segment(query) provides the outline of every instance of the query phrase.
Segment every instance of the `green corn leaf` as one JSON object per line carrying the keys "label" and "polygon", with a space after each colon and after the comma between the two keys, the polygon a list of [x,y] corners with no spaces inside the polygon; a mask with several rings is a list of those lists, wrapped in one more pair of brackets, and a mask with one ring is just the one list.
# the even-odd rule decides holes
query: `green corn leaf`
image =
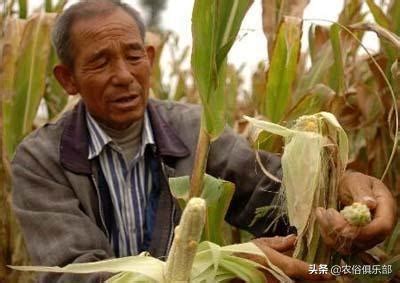
{"label": "green corn leaf", "polygon": [[28,18],[27,17],[28,5],[28,1],[26,0],[18,0],[19,8],[19,18],[24,19]]}
{"label": "green corn leaf", "polygon": [[396,34],[399,36],[400,36],[400,1],[394,0],[392,0],[388,11],[388,15],[390,16],[392,22],[391,26],[391,30]]}
{"label": "green corn leaf", "polygon": [[366,0],[366,2],[373,16],[376,23],[385,28],[390,28],[390,22],[381,8],[372,0]]}
{"label": "green corn leaf", "polygon": [[52,12],[52,0],[45,0],[45,11],[49,13]]}
{"label": "green corn leaf", "polygon": [[301,98],[286,115],[284,120],[289,121],[294,120],[303,115],[310,115],[325,109],[331,99],[334,97],[335,93],[332,89],[327,86],[323,84],[318,84],[311,89],[307,94],[301,96]]}
{"label": "green corn leaf", "polygon": [[310,68],[306,73],[301,74],[298,80],[298,86],[296,90],[296,99],[301,99],[304,95],[318,84],[323,82],[324,77],[328,74],[331,67],[333,63],[332,49],[330,46],[324,45],[314,62]]}
{"label": "green corn leaf", "polygon": [[187,201],[188,203],[189,197],[190,180],[189,176],[181,176],[183,177],[179,177],[169,178],[169,185],[171,193],[175,199],[177,199],[181,209],[183,210],[185,208]]}
{"label": "green corn leaf", "polygon": [[222,231],[225,220],[224,220],[234,193],[235,188],[233,183],[229,182],[219,179],[218,179],[206,174],[204,182],[204,188],[202,193],[202,197],[207,201],[207,212],[205,230],[203,236],[203,240],[211,241],[217,244],[222,245],[226,244],[226,241],[224,239]]}
{"label": "green corn leaf", "polygon": [[[222,229],[225,222],[225,216],[234,193],[234,184],[220,179],[218,179],[206,174],[204,177],[204,184],[201,197],[206,200],[207,208],[206,224],[203,232],[202,240],[212,241],[213,242],[220,245],[226,244],[226,241],[223,236]],[[183,176],[185,177],[170,178],[169,181],[171,193],[178,201],[182,209],[185,207],[189,197],[189,187],[190,185],[189,176]]]}
{"label": "green corn leaf", "polygon": [[61,12],[68,1],[69,0],[59,0],[57,4],[55,6],[53,10],[53,12],[59,13]]}
{"label": "green corn leaf", "polygon": [[268,48],[268,57],[272,58],[273,47],[275,42],[278,31],[279,25],[282,20],[284,16],[292,16],[302,18],[304,10],[310,1],[308,0],[293,0],[289,1],[275,0],[261,0],[262,6],[263,30],[267,38]]}
{"label": "green corn leaf", "polygon": [[301,34],[301,29],[302,23],[301,19],[292,17],[285,17],[284,21],[281,23],[275,44],[267,79],[265,108],[262,114],[269,118],[273,122],[278,122],[282,119],[284,114],[289,106],[293,83],[296,76],[297,67],[299,58]]}
{"label": "green corn leaf", "polygon": [[333,90],[335,90],[338,95],[343,95],[345,90],[344,66],[343,59],[342,50],[340,40],[340,27],[336,24],[332,24],[330,31],[330,37],[332,46],[334,61],[330,74],[330,85]]}
{"label": "green corn leaf", "polygon": [[225,126],[225,105],[224,90],[227,54],[233,43],[237,35],[243,18],[249,6],[253,2],[250,0],[195,0],[192,18],[193,49],[192,52],[192,66],[196,83],[203,105],[204,122],[206,130],[212,139],[216,139],[223,130]]}
{"label": "green corn leaf", "polygon": [[16,65],[12,97],[2,106],[6,108],[4,112],[5,115],[10,115],[5,122],[4,128],[5,144],[8,156],[12,157],[17,144],[22,140],[22,138],[32,130],[33,121],[36,115],[39,104],[45,90],[45,85],[49,55],[51,50],[50,37],[51,28],[55,18],[56,14],[42,14],[34,16],[27,21],[21,41]]}

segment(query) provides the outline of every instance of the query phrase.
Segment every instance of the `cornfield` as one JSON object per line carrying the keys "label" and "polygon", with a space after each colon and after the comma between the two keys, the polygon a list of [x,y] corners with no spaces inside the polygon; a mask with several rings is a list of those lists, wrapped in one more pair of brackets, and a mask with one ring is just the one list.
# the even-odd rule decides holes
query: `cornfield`
{"label": "cornfield", "polygon": [[[333,152],[326,151],[326,136],[336,144],[335,168],[322,164],[316,169],[319,175],[312,185],[332,189],[326,192],[316,190],[320,198],[332,201],[330,207],[337,208],[335,186],[345,168],[358,171],[381,179],[391,191],[400,206],[400,171],[399,121],[398,110],[400,106],[400,0],[345,0],[337,21],[331,22],[320,19],[303,19],[303,14],[310,0],[262,0],[263,30],[268,41],[265,51],[270,63],[261,62],[251,75],[251,90],[242,90],[245,79],[241,69],[227,63],[227,54],[237,38],[242,21],[249,7],[261,3],[248,0],[195,0],[192,16],[192,37],[191,69],[184,67],[189,55],[190,46],[183,50],[178,49],[179,36],[171,31],[155,31],[147,33],[146,40],[157,48],[152,78],[152,97],[159,99],[201,104],[203,117],[192,175],[169,179],[171,191],[183,209],[189,205],[191,199],[204,198],[207,213],[199,217],[204,233],[194,236],[195,248],[186,263],[194,262],[192,266],[180,267],[185,281],[226,280],[236,277],[253,282],[264,282],[257,264],[235,258],[234,252],[246,252],[262,256],[258,248],[248,243],[240,244],[251,239],[251,235],[231,228],[223,221],[234,191],[234,184],[205,174],[209,147],[219,136],[227,123],[239,134],[245,136],[255,148],[282,155],[282,164],[289,157],[290,143],[296,143],[296,133],[308,137],[314,148],[307,148],[310,158],[322,157],[322,162]],[[50,34],[56,16],[68,1],[43,1],[43,6],[29,15],[27,1],[2,0],[0,6],[0,59],[0,158],[0,253],[0,282],[33,282],[34,274],[9,269],[5,265],[26,266],[30,264],[17,223],[12,212],[10,199],[11,191],[10,161],[19,142],[39,125],[38,106],[44,104],[48,114],[47,120],[57,119],[59,114],[71,108],[66,95],[52,75],[52,68],[57,62],[56,53],[50,43]],[[171,262],[164,263],[147,255],[117,260],[113,263],[100,263],[95,271],[122,272],[109,282],[150,278],[160,282],[165,279],[162,271],[171,269]],[[382,244],[360,255],[340,259],[349,264],[384,264],[392,266],[393,271],[389,276],[377,278],[382,282],[399,279],[400,265],[400,219],[391,236]],[[309,222],[313,228],[298,231],[305,239],[296,246],[295,255],[303,260],[325,262],[331,251],[321,252],[319,239],[314,232],[318,229],[309,207],[303,207],[297,222]],[[362,38],[372,31],[379,38],[379,49],[372,53],[363,46]],[[161,58],[163,52],[170,52],[172,59],[171,72],[165,80]],[[355,282],[376,282],[376,278],[361,275],[339,279]],[[68,269],[45,270],[59,272],[87,272],[85,264]],[[272,265],[269,271],[282,281],[290,280]],[[304,121],[304,117],[317,117],[317,122],[303,125],[300,132],[298,121]],[[302,53],[301,40],[305,35],[308,39],[308,50]],[[265,217],[268,211],[258,207],[254,217]],[[215,266],[205,264],[206,260],[218,262]],[[302,25],[306,22],[312,23],[307,31]],[[300,138],[296,145],[306,148]],[[231,273],[239,264],[245,267]],[[366,20],[368,15],[372,15],[373,23]],[[155,267],[147,273],[147,264]],[[296,197],[286,195],[287,202]],[[216,251],[221,257],[214,258]],[[138,267],[130,270],[129,265]],[[323,128],[324,134],[317,134]],[[208,48],[203,48],[206,41]]]}

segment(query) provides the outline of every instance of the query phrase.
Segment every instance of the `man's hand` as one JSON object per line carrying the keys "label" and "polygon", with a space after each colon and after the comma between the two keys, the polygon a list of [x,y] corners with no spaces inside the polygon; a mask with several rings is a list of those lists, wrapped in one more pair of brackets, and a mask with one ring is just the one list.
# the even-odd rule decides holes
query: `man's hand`
{"label": "man's hand", "polygon": [[379,180],[373,177],[353,172],[355,173],[346,173],[340,182],[339,191],[340,202],[344,205],[350,205],[354,202],[358,202],[366,204],[371,211],[372,221],[364,227],[358,227],[350,225],[339,212],[333,209],[316,208],[316,213],[317,219],[320,225],[321,234],[326,244],[334,248],[343,254],[348,254],[368,249],[383,241],[391,232],[395,224],[396,214],[396,206],[395,201],[391,193],[385,185]]}
{"label": "man's hand", "polygon": [[[294,279],[317,280],[326,280],[333,279],[333,276],[328,274],[309,274],[309,264],[300,260],[296,259],[282,253],[293,251],[295,245],[296,237],[295,235],[290,235],[286,237],[260,238],[251,241],[263,251],[271,263],[279,268],[288,276]],[[251,260],[268,267],[267,261],[263,258],[258,256],[246,254],[240,254],[240,256]],[[267,278],[268,282],[278,282],[271,274],[264,272]]]}

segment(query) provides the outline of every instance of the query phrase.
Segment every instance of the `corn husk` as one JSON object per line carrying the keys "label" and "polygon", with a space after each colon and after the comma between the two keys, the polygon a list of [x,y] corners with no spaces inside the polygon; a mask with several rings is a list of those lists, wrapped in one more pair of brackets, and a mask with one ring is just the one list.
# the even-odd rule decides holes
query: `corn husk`
{"label": "corn husk", "polygon": [[[253,125],[266,131],[284,137],[284,151],[282,157],[282,166],[283,174],[281,195],[275,201],[282,206],[288,216],[290,225],[297,227],[298,239],[293,256],[311,263],[329,263],[331,251],[322,241],[317,225],[314,211],[316,207],[332,208],[337,209],[338,191],[338,184],[347,164],[348,148],[348,140],[346,134],[333,114],[326,112],[321,112],[313,115],[303,116],[297,119],[291,129],[273,123],[246,117]],[[282,205],[282,201],[286,201],[286,205]]]}
{"label": "corn husk", "polygon": [[[167,262],[151,257],[149,253],[143,253],[137,256],[133,256],[87,263],[70,264],[64,267],[26,266],[8,266],[11,268],[22,271],[32,271],[83,274],[101,272],[119,273],[108,279],[105,283],[146,282],[168,283],[175,282],[191,282],[195,283],[206,282],[225,282],[231,279],[237,278],[250,283],[262,283],[266,281],[262,270],[267,270],[281,282],[293,282],[280,269],[272,264],[265,255],[255,244],[251,242],[221,247],[214,243],[205,241],[198,244],[205,221],[205,200],[198,198],[192,198],[187,204],[182,216],[180,223],[177,227],[173,243]],[[239,252],[263,257],[267,263],[267,268],[255,262],[236,256]]]}

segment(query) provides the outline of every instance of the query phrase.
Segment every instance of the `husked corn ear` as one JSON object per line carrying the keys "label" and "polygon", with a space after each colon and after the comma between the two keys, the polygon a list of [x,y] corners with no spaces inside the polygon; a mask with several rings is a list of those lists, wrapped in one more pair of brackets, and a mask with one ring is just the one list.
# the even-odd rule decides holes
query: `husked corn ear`
{"label": "husked corn ear", "polygon": [[364,226],[371,222],[371,214],[369,208],[364,204],[358,202],[354,202],[352,205],[344,207],[340,212],[343,216],[351,225],[360,226]]}
{"label": "husked corn ear", "polygon": [[200,239],[205,222],[206,206],[205,200],[201,198],[192,198],[188,203],[184,210],[179,224],[175,229],[175,236],[168,257],[166,265],[166,273],[165,275],[167,282],[189,282],[193,261],[197,250],[197,246]]}

